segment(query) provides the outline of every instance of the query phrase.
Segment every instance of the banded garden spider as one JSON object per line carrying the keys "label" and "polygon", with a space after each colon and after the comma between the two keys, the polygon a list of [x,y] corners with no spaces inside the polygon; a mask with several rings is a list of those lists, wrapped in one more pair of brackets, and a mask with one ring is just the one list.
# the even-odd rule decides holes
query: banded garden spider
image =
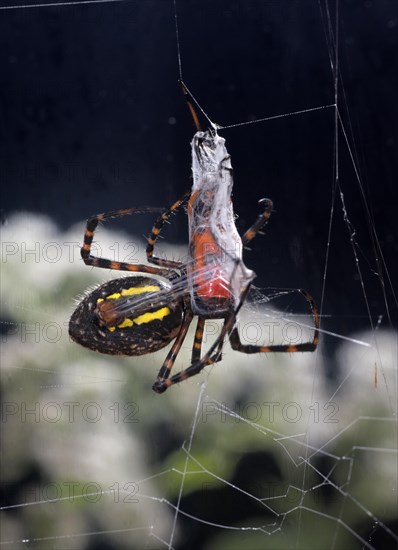
{"label": "banded garden spider", "polygon": [[[230,158],[225,146],[225,140],[219,136],[215,125],[205,132],[201,131],[191,96],[185,85],[181,84],[197,129],[192,142],[192,155],[194,182],[193,188],[161,215],[153,226],[146,250],[147,264],[134,264],[109,260],[92,255],[91,248],[95,231],[99,222],[119,216],[158,211],[152,208],[132,208],[114,211],[93,216],[87,222],[81,254],[86,265],[110,269],[146,274],[112,280],[100,286],[81,301],[70,319],[69,332],[73,340],[86,347],[105,354],[137,356],[159,350],[174,340],[173,344],[160,369],[153,387],[155,392],[162,393],[169,387],[199,373],[206,366],[221,360],[224,340],[228,334],[232,349],[248,354],[276,352],[311,352],[316,349],[319,337],[319,319],[314,300],[306,291],[299,289],[309,304],[314,320],[313,340],[295,345],[254,345],[242,343],[236,325],[237,316],[248,294],[254,275],[243,263],[242,250],[260,231],[270,218],[274,203],[268,199],[259,200],[263,210],[241,239],[235,227],[231,196],[233,182]],[[187,204],[190,231],[189,248],[190,260],[186,263],[154,257],[154,246],[164,225],[172,213]],[[169,376],[195,314],[198,318],[191,356],[191,365],[177,374]],[[219,336],[202,357],[202,342],[206,319],[223,319],[224,323]]]}

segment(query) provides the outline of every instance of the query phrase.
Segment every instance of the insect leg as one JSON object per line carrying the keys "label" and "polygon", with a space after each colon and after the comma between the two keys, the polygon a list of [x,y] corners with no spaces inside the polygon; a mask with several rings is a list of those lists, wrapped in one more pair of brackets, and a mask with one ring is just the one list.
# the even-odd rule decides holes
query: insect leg
{"label": "insect leg", "polygon": [[243,246],[245,246],[252,240],[268,221],[271,215],[273,207],[273,202],[269,199],[262,199],[258,202],[264,204],[264,208],[262,213],[258,217],[251,227],[246,231],[242,237]]}
{"label": "insect leg", "polygon": [[192,117],[197,131],[201,131],[201,128],[197,114],[193,105],[193,98],[189,91],[182,80],[180,79],[179,81],[185,98]]}

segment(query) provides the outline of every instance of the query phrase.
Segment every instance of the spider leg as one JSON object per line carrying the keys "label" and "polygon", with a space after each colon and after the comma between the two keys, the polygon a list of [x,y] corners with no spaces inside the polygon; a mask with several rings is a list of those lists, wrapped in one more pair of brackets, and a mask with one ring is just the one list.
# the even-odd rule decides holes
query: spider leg
{"label": "spider leg", "polygon": [[157,378],[152,387],[155,392],[160,393],[162,392],[157,389],[163,386],[167,380],[170,374],[172,368],[186,336],[188,330],[193,318],[193,313],[189,310],[185,309],[179,332],[162,366],[159,371]]}
{"label": "spider leg", "polygon": [[158,258],[153,256],[154,246],[157,239],[164,225],[173,212],[174,212],[179,208],[186,203],[190,196],[190,192],[186,192],[181,198],[171,205],[169,209],[162,213],[162,214],[156,221],[152,229],[151,235],[148,239],[148,244],[146,250],[146,254],[148,262],[164,268],[173,269],[181,269],[184,264],[180,262]]}
{"label": "spider leg", "polygon": [[[170,386],[197,374],[205,367],[221,360],[223,343],[227,330],[222,329],[222,336],[218,337],[215,343],[202,359],[200,359],[205,321],[204,317],[199,317],[198,320],[192,352],[192,365],[169,379],[169,375],[186,336],[190,324],[193,318],[192,312],[188,311],[181,325],[180,331],[170,351],[159,372],[157,379],[151,388],[156,392],[161,394]],[[213,353],[217,348],[217,352]]]}
{"label": "spider leg", "polygon": [[246,246],[257,234],[268,221],[271,215],[273,207],[273,202],[269,199],[262,199],[258,202],[264,204],[264,208],[263,212],[259,215],[257,219],[250,228],[246,231],[242,237],[243,246]]}
{"label": "spider leg", "polygon": [[[256,353],[281,352],[311,352],[316,349],[319,339],[319,316],[313,299],[309,293],[302,289],[298,289],[309,303],[314,322],[314,334],[311,342],[306,342],[295,345],[281,345],[261,346],[241,344],[238,328],[234,327],[231,331],[229,335],[231,346],[234,350],[249,354]],[[273,207],[273,202],[269,199],[262,199],[258,202],[264,203],[264,210],[253,224],[245,233],[242,238],[243,245],[246,246],[258,233],[270,218]]]}
{"label": "spider leg", "polygon": [[248,354],[259,353],[282,352],[280,353],[312,352],[316,349],[319,339],[319,327],[320,325],[319,316],[313,299],[309,293],[303,289],[299,289],[299,291],[305,298],[309,304],[312,314],[314,322],[314,332],[312,340],[313,341],[300,343],[295,345],[276,345],[264,346],[245,344],[241,342],[238,330],[235,326],[229,334],[231,346],[234,350]]}
{"label": "spider leg", "polygon": [[[207,366],[217,361],[218,356],[221,354],[222,346],[226,335],[231,332],[236,322],[237,316],[246,298],[251,286],[251,282],[250,281],[242,292],[238,306],[225,318],[220,334],[204,356],[198,361],[170,378],[159,380],[155,387],[152,388],[158,393],[163,393],[171,386],[189,378],[197,374]],[[216,354],[214,355],[215,350],[217,350]]]}
{"label": "spider leg", "polygon": [[[226,335],[232,328],[235,322],[235,311],[226,321],[219,336],[208,351],[202,358],[201,360],[197,361],[187,368],[169,378],[157,381],[156,386],[152,388],[158,393],[163,393],[171,386],[187,379],[201,372],[205,367],[218,361],[221,354],[222,344]],[[217,349],[216,353],[213,352]]]}
{"label": "spider leg", "polygon": [[[225,336],[231,332],[236,322],[237,316],[243,304],[250,289],[251,283],[250,281],[243,291],[238,306],[225,319],[220,334],[204,356],[198,361],[194,363],[189,367],[176,374],[170,378],[159,380],[153,388],[158,393],[162,393],[168,389],[172,385],[176,384],[197,374],[207,366],[218,361],[220,357]],[[197,357],[196,352],[193,352],[193,354]]]}
{"label": "spider leg", "polygon": [[[202,343],[205,324],[205,320],[203,317],[199,317],[195,334],[194,342],[192,350],[192,354],[191,363],[193,364],[201,361],[201,357]],[[211,364],[222,360],[222,354],[223,340],[220,340],[217,350],[213,357],[210,358],[208,364]]]}
{"label": "spider leg", "polygon": [[245,345],[240,342],[239,334],[235,326],[237,315],[243,304],[250,289],[251,284],[250,282],[242,293],[240,301],[237,307],[226,320],[219,336],[208,351],[201,360],[194,363],[186,369],[176,374],[170,378],[159,380],[157,384],[153,389],[158,393],[162,393],[167,390],[170,386],[176,384],[197,374],[209,364],[216,362],[217,355],[212,355],[217,348],[219,354],[220,347],[227,333],[230,334],[232,348],[245,353],[272,352],[310,352],[316,349],[319,339],[319,318],[314,301],[308,292],[302,289],[300,291],[306,299],[310,306],[314,320],[314,333],[312,341],[295,345],[285,345],[257,346]]}
{"label": "spider leg", "polygon": [[94,236],[98,223],[107,219],[121,216],[139,213],[146,213],[159,211],[159,208],[145,208],[135,208],[123,209],[100,214],[93,216],[87,220],[83,245],[81,249],[81,257],[86,265],[109,269],[134,272],[140,272],[158,275],[166,275],[165,271],[152,266],[115,261],[91,255],[91,248]]}

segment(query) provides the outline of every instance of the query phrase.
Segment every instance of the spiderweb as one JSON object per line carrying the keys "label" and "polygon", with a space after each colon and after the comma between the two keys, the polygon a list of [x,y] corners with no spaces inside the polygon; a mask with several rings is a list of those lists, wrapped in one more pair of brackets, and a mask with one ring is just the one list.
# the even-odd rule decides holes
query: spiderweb
{"label": "spiderweb", "polygon": [[[366,81],[357,54],[366,39],[372,46],[368,63],[379,61],[373,36],[389,45],[388,32],[397,24],[391,3],[339,5],[339,2],[177,2],[178,69],[212,120],[225,126],[265,119],[257,123],[224,130],[228,151],[232,154],[235,209],[240,217],[235,221],[241,234],[258,215],[256,202],[265,196],[274,199],[275,207],[265,237],[257,236],[244,264],[258,275],[249,303],[241,313],[238,327],[245,343],[297,343],[311,337],[312,320],[294,289],[307,288],[315,297],[322,321],[321,343],[316,354],[246,356],[232,351],[226,343],[222,362],[158,397],[150,388],[164,357],[165,351],[138,359],[103,357],[75,345],[66,337],[73,302],[86,289],[118,274],[89,269],[78,260],[84,225],[80,221],[67,230],[60,226],[67,209],[76,209],[75,220],[108,208],[152,204],[169,205],[190,186],[189,144],[193,131],[176,80],[176,36],[174,2],[60,2],[58,7],[43,7],[43,1],[33,11],[16,2],[11,9],[0,9],[1,26],[11,28],[16,41],[2,39],[2,56],[8,69],[4,95],[8,115],[4,119],[21,164],[16,167],[4,158],[4,176],[9,193],[18,194],[21,202],[45,212],[47,194],[35,197],[34,186],[60,196],[53,219],[36,213],[8,213],[2,230],[2,546],[5,548],[397,548],[397,335],[392,320],[397,308],[389,271],[388,227],[383,225],[377,185],[389,181],[387,152],[373,147],[375,159],[366,156],[365,142],[378,143],[356,119],[362,121],[371,105],[376,77]],[[154,220],[148,216],[100,229],[95,245],[99,255],[131,262],[143,262],[145,241],[130,235],[148,232]],[[186,217],[172,219],[159,252],[170,260],[186,258],[186,248],[172,243],[186,232]],[[68,147],[77,93],[86,99],[76,146]],[[189,335],[175,365],[176,370],[188,366],[193,335]],[[220,322],[208,321],[203,343],[208,349],[219,333]],[[41,79],[35,67],[54,63],[50,86]],[[25,203],[17,183],[25,180],[33,186]],[[111,126],[109,104],[123,104]],[[21,74],[17,64],[27,55],[30,69]],[[54,162],[48,169],[40,151],[46,150]],[[381,99],[388,97],[381,78],[377,89]],[[79,75],[65,86],[72,65]],[[55,105],[51,89],[65,92]],[[33,132],[37,143],[32,144],[23,132]],[[6,93],[19,82],[14,98]],[[113,58],[111,44],[117,44],[117,57]]]}

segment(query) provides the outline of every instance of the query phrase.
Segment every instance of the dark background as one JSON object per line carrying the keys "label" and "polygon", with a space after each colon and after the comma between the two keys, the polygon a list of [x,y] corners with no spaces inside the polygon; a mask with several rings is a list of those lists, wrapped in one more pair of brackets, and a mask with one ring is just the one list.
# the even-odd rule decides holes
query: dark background
{"label": "dark background", "polygon": [[[49,215],[63,228],[104,210],[140,205],[167,206],[190,187],[190,142],[194,128],[177,82],[178,68],[173,6],[170,0],[119,2],[115,3],[0,11],[0,39],[1,169],[3,218],[6,222],[13,211],[26,211]],[[177,3],[183,76],[190,90],[215,122],[226,125],[334,103],[334,84],[330,61],[329,25],[335,27],[335,2],[328,7],[311,0],[263,1],[185,1]],[[272,198],[276,208],[264,238],[257,239],[245,262],[257,272],[259,286],[309,288],[319,303],[323,280],[334,175],[334,111],[333,107],[223,131],[235,170],[234,198],[238,229],[244,230],[257,214],[256,202],[264,196]],[[397,274],[396,206],[397,202],[397,65],[398,7],[395,1],[383,0],[373,1],[341,1],[339,8],[340,111],[361,179],[359,185],[344,138],[339,129],[339,175],[349,218],[356,232],[357,251],[372,319],[380,316],[389,324],[380,277],[385,268],[377,263],[368,226],[375,228],[393,282]],[[342,208],[337,195],[334,212],[324,308],[344,335],[369,325],[368,313]],[[169,229],[166,237],[171,243],[186,239],[186,221],[182,216]],[[131,234],[147,234],[153,221],[136,218],[122,222]],[[387,303],[394,309],[390,288],[386,280]],[[366,213],[363,194],[371,214]]]}

